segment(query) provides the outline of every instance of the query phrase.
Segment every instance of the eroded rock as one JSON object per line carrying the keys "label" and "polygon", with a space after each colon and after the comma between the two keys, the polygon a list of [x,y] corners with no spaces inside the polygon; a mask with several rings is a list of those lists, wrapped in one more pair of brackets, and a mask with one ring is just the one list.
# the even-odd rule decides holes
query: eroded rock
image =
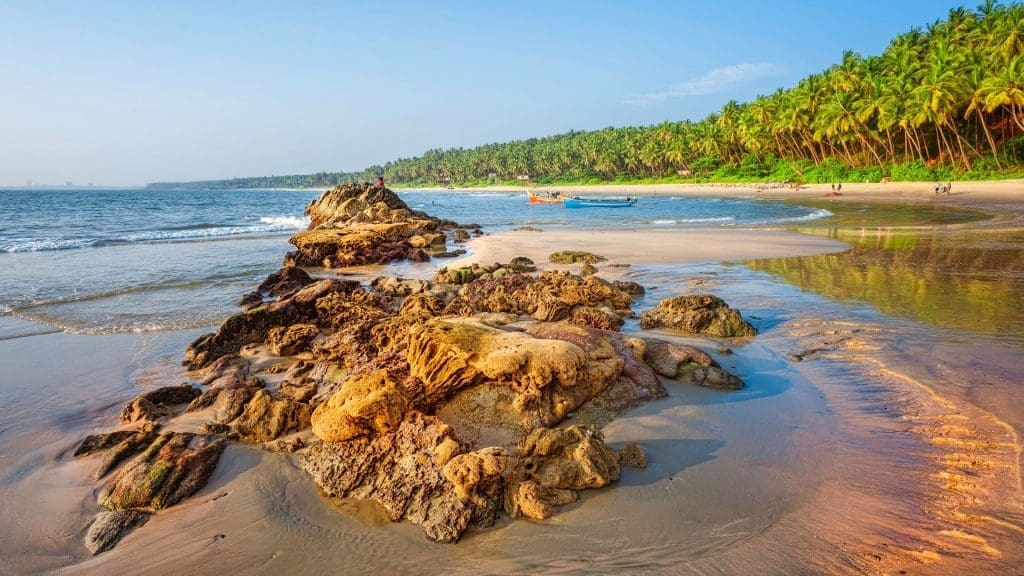
{"label": "eroded rock", "polygon": [[646,329],[664,327],[691,333],[722,337],[753,336],[756,332],[752,325],[745,321],[737,310],[731,308],[720,298],[707,294],[690,296],[681,296],[661,301],[656,308],[643,312],[640,319],[640,326]]}
{"label": "eroded rock", "polygon": [[562,251],[553,253],[549,257],[550,263],[565,264],[581,263],[592,265],[607,260],[605,257],[588,252],[580,251]]}
{"label": "eroded rock", "polygon": [[188,433],[167,432],[158,436],[146,450],[118,472],[103,489],[98,498],[100,504],[112,510],[146,509],[159,510],[171,506],[193,494],[204,486],[211,476],[226,445],[225,441]]}
{"label": "eroded rock", "polygon": [[177,386],[166,386],[139,395],[123,409],[120,422],[127,424],[142,421],[154,421],[172,414],[172,406],[189,403],[203,392],[199,389],[188,384],[182,384]]}
{"label": "eroded rock", "polygon": [[149,519],[150,514],[142,511],[134,510],[101,511],[96,517],[88,529],[85,536],[85,546],[94,556],[110,549],[126,535],[137,527],[142,525]]}

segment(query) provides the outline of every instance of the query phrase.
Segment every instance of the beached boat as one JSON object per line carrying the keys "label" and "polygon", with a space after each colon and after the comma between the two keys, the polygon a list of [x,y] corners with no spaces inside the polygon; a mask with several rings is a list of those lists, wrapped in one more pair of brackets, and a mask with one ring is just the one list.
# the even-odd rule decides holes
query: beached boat
{"label": "beached boat", "polygon": [[550,192],[542,194],[538,194],[532,190],[527,190],[530,203],[541,204],[557,204],[563,202],[559,192]]}
{"label": "beached boat", "polygon": [[635,198],[615,199],[589,198],[582,198],[577,196],[563,199],[564,206],[570,208],[594,207],[619,208],[631,207],[635,205],[637,201]]}

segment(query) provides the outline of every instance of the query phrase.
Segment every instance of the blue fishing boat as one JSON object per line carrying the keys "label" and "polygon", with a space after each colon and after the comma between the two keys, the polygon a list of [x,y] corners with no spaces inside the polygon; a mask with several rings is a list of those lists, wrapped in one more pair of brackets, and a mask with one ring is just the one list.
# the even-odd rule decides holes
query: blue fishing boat
{"label": "blue fishing boat", "polygon": [[631,207],[635,205],[637,201],[635,198],[615,199],[593,198],[582,198],[578,196],[563,199],[564,206],[568,208],[600,207],[611,208],[622,208]]}

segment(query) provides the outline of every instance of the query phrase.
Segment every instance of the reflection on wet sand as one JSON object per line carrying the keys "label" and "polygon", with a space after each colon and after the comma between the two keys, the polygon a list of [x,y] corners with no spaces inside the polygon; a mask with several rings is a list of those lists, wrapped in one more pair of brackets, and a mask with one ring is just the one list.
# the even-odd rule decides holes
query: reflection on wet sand
{"label": "reflection on wet sand", "polygon": [[1020,344],[1024,329],[1024,309],[1018,304],[1024,300],[1024,232],[994,234],[984,232],[928,231],[887,228],[832,229],[800,230],[843,241],[853,245],[849,252],[820,256],[758,260],[746,263],[751,269],[769,273],[805,290],[843,301],[853,300],[867,303],[887,314],[923,321],[936,326],[997,335]]}

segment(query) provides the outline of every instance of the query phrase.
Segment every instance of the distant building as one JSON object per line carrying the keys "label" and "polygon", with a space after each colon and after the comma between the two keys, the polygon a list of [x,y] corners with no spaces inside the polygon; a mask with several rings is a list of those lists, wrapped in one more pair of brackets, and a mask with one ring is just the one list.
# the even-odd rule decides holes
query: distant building
{"label": "distant building", "polygon": [[73,182],[71,181],[65,181],[65,186],[67,187],[71,187],[73,186]]}
{"label": "distant building", "polygon": [[529,174],[519,174],[517,175],[516,176],[516,180],[525,181],[529,180],[530,178]]}
{"label": "distant building", "polygon": [[691,170],[687,169],[680,169],[676,171],[678,176],[690,176],[694,173]]}
{"label": "distant building", "polygon": [[31,188],[33,185],[33,181],[31,180],[27,180],[26,182],[26,186],[27,188]]}

